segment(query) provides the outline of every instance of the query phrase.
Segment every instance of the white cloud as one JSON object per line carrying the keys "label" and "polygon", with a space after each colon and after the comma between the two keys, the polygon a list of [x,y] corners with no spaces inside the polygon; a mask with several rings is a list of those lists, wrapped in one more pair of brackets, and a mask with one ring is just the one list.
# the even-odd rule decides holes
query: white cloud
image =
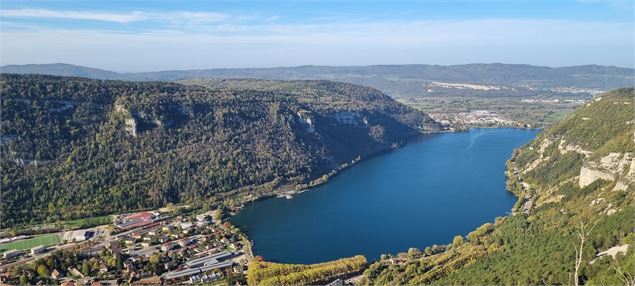
{"label": "white cloud", "polygon": [[140,12],[116,13],[90,12],[88,11],[61,11],[42,9],[11,9],[7,10],[0,10],[0,16],[4,17],[23,18],[55,18],[64,19],[87,20],[103,21],[121,23],[126,23],[143,20],[147,18]]}
{"label": "white cloud", "polygon": [[122,71],[137,71],[192,68],[282,66],[307,64],[330,65],[357,65],[414,63],[455,64],[475,62],[493,62],[524,63],[557,66],[593,63],[622,66],[633,66],[633,27],[627,23],[617,23],[524,19],[491,19],[487,20],[436,21],[342,22],[323,24],[251,24],[221,23],[194,30],[181,29],[149,31],[138,33],[96,30],[30,29],[14,29],[2,32],[0,64],[65,62]]}
{"label": "white cloud", "polygon": [[121,12],[102,12],[84,11],[62,10],[34,9],[4,9],[0,11],[0,17],[15,18],[63,19],[68,20],[88,20],[121,23],[127,23],[145,21],[166,21],[170,22],[177,21],[184,21],[196,23],[201,23],[216,22],[227,18],[226,14],[211,12],[190,12],[186,11],[164,12],[145,12],[141,11]]}

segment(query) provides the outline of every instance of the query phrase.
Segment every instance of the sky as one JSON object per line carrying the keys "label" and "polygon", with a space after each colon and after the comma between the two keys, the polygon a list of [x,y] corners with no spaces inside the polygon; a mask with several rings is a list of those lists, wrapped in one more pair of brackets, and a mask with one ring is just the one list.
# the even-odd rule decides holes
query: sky
{"label": "sky", "polygon": [[353,1],[349,0],[279,1],[167,1],[163,0],[149,1],[1,0],[0,5],[0,65],[14,64],[67,63],[123,72],[153,71],[157,70],[315,65],[434,64],[447,65],[473,63],[511,63],[556,66],[592,64],[635,67],[634,21],[635,1],[629,0],[507,0]]}

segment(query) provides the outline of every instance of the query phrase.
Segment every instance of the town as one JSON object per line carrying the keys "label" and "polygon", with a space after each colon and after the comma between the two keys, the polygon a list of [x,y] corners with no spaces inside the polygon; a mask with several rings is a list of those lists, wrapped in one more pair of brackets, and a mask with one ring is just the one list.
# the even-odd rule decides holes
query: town
{"label": "town", "polygon": [[111,224],[44,235],[22,235],[0,240],[0,251],[4,249],[0,263],[0,283],[10,284],[65,285],[110,285],[129,284],[140,285],[204,283],[227,284],[244,284],[248,261],[252,258],[249,241],[238,229],[222,218],[222,213],[218,210],[196,213],[184,207],[171,210],[148,211],[114,216]]}
{"label": "town", "polygon": [[487,110],[472,110],[474,111],[466,112],[444,113],[430,112],[429,115],[434,119],[442,124],[452,130],[458,129],[459,130],[474,126],[483,127],[531,127],[529,126],[525,126],[512,120],[505,118],[498,114]]}

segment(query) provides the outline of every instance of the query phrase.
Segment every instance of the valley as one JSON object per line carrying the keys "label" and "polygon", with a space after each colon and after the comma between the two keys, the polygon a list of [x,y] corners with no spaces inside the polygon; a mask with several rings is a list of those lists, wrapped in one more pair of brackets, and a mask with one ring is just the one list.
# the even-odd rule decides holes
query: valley
{"label": "valley", "polygon": [[344,1],[233,0],[219,1],[0,0],[0,286],[148,286],[153,285],[276,286],[510,285],[635,286],[635,1],[615,0],[509,1],[502,0]]}
{"label": "valley", "polygon": [[[536,136],[537,129],[468,129],[475,126],[518,126],[516,121],[508,124],[497,112],[470,109],[471,100],[438,99],[419,109],[432,111],[435,106],[467,111],[469,117],[459,119],[493,120],[502,124],[449,121],[445,123],[462,133],[429,134],[449,128],[437,122],[445,112],[432,112],[430,116],[371,88],[328,81],[189,79],[171,83],[100,81],[80,78],[2,74],[3,237],[27,236],[24,241],[11,242],[3,253],[4,279],[29,281],[117,281],[125,277],[129,282],[217,281],[222,283],[298,284],[347,280],[350,284],[467,284],[486,281],[493,284],[567,284],[578,270],[578,278],[605,285],[619,282],[632,264],[632,232],[629,219],[633,216],[633,89],[619,89],[587,99],[517,99],[522,104],[559,106],[552,125],[519,150],[510,151]],[[290,253],[302,253],[302,249],[314,247],[319,255],[306,250],[303,258],[288,256],[266,240],[289,247],[290,226],[282,223],[287,217],[296,217],[296,226],[313,227],[296,232],[318,238],[325,234],[341,247],[300,246]],[[373,224],[366,227],[380,231],[369,235],[360,230],[360,222],[344,227],[355,232],[343,236],[340,217],[354,217],[352,214],[339,214],[320,205],[357,213],[365,204],[371,212],[360,216]],[[152,220],[127,231],[109,222],[109,214],[124,218],[130,211],[157,211]],[[380,238],[390,234],[405,238],[403,244],[378,243],[364,251],[341,241],[359,234]],[[572,246],[577,228],[593,226],[594,229],[580,255],[585,262],[581,268],[572,269],[578,255]],[[446,211],[442,225],[416,227],[421,216],[438,216],[440,209],[426,208],[427,214],[415,211],[431,201]],[[399,199],[396,186],[406,183],[412,195],[422,189],[443,191],[443,197]],[[291,212],[265,221],[258,206],[282,204],[274,207],[280,213]],[[96,233],[83,242],[50,240],[80,233]],[[186,263],[199,258],[218,264],[219,268],[199,269]],[[356,176],[371,186],[337,186]],[[390,231],[389,225],[401,225],[398,230],[423,230],[419,235]],[[518,135],[507,148],[500,148],[508,131]],[[490,108],[502,114],[511,110],[504,101]],[[523,271],[508,277],[509,265],[526,265]],[[478,197],[459,192],[447,201],[455,190],[477,189]],[[197,219],[212,209],[223,217]],[[459,227],[441,227],[456,215]],[[106,245],[122,245],[124,251],[119,256]],[[41,277],[55,270],[69,278]],[[381,173],[401,182],[380,183]],[[301,202],[313,197],[321,202],[303,207]],[[440,146],[456,146],[445,151],[433,148],[436,140]],[[395,191],[387,197],[377,196],[383,189]],[[284,235],[267,237],[280,226]],[[331,234],[320,227],[323,223],[337,231]],[[441,231],[432,239],[427,227]],[[343,204],[332,196],[349,196]],[[293,199],[259,199],[279,195]],[[173,249],[162,249],[164,245],[183,244]],[[362,203],[363,199],[375,199],[378,204]],[[376,163],[404,157],[392,164]],[[486,214],[478,209],[485,207],[493,211]],[[8,249],[32,250],[32,254]],[[295,239],[310,242],[311,237]]]}

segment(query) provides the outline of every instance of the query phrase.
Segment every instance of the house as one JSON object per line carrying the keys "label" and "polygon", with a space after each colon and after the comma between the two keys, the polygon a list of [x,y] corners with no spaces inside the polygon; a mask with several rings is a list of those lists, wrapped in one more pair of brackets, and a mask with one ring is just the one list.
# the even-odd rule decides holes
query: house
{"label": "house", "polygon": [[167,252],[173,249],[175,245],[174,243],[168,242],[170,243],[166,243],[162,245],[161,244],[160,250],[161,248],[161,251]]}
{"label": "house", "polygon": [[196,226],[200,227],[204,227],[208,225],[209,225],[209,221],[205,220],[201,221],[196,222]]}
{"label": "house", "polygon": [[50,273],[52,279],[58,280],[64,277],[65,276],[56,269],[54,269],[51,273],[51,275]]}
{"label": "house", "polygon": [[155,230],[151,230],[146,233],[150,236],[155,236],[157,233],[157,231]]}
{"label": "house", "polygon": [[145,241],[141,243],[142,247],[149,247],[151,245],[149,241]]}
{"label": "house", "polygon": [[30,249],[32,250],[30,251],[32,255],[38,254],[42,253],[46,251],[46,247],[42,245],[37,246]]}
{"label": "house", "polygon": [[177,242],[181,247],[185,247],[187,245],[192,242],[192,240],[188,238],[183,238],[185,239],[180,240]]}
{"label": "house", "polygon": [[123,240],[126,245],[132,245],[136,243],[136,240],[133,238],[129,237],[125,237]]}
{"label": "house", "polygon": [[102,273],[106,273],[108,272],[108,268],[106,264],[102,263],[101,263],[99,267],[99,272]]}
{"label": "house", "polygon": [[76,286],[76,283],[72,280],[67,280],[63,282],[59,285],[64,286]]}
{"label": "house", "polygon": [[200,214],[196,216],[196,219],[199,221],[204,221],[208,219],[210,217],[211,213],[209,212],[201,214]]}
{"label": "house", "polygon": [[85,276],[82,273],[75,268],[74,267],[70,267],[69,266],[68,271],[72,276],[77,277],[83,278]]}
{"label": "house", "polygon": [[191,228],[193,224],[190,222],[182,222],[180,225],[183,230],[185,230]]}
{"label": "house", "polygon": [[143,235],[142,233],[138,232],[134,232],[131,234],[131,238],[132,237],[136,239],[142,239]]}
{"label": "house", "polygon": [[117,228],[124,230],[128,230],[144,226],[153,223],[158,216],[158,213],[152,212],[140,212],[142,213],[131,214],[133,215],[124,216],[116,220],[114,224]]}

